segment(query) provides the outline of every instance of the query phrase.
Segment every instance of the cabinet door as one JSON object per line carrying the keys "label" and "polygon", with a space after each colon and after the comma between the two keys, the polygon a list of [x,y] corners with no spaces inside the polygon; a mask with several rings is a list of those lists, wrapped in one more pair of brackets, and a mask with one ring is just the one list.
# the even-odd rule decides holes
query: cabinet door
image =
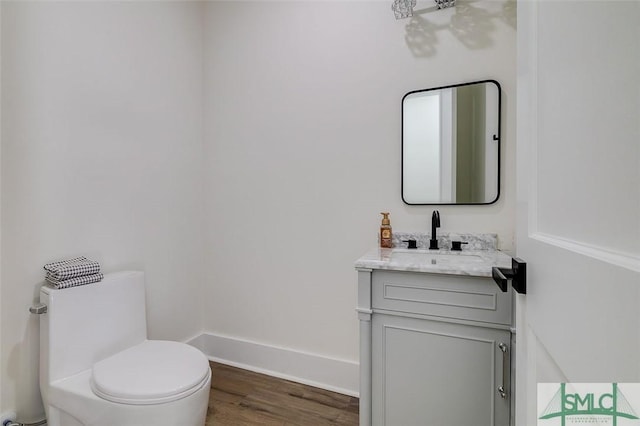
{"label": "cabinet door", "polygon": [[[373,314],[372,322],[372,425],[405,426],[419,425],[424,426],[509,426],[510,332],[506,331],[459,324],[379,314]],[[504,386],[506,398],[502,397],[498,391],[499,386]],[[500,348],[503,343],[506,353]]]}

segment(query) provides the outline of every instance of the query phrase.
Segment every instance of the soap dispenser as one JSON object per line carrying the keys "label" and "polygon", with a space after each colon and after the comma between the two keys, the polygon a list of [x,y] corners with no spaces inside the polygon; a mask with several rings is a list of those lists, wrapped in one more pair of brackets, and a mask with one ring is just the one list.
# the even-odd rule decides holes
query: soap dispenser
{"label": "soap dispenser", "polygon": [[391,213],[386,212],[382,212],[383,217],[380,229],[380,247],[385,248],[392,248],[392,229],[390,223],[389,214]]}

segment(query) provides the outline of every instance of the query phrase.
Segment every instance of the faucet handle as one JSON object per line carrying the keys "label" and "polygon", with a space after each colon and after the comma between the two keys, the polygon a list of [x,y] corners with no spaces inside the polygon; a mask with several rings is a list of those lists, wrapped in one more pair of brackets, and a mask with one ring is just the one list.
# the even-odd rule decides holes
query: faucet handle
{"label": "faucet handle", "polygon": [[410,239],[406,240],[401,240],[408,243],[407,248],[410,249],[417,249],[417,241],[414,239]]}
{"label": "faucet handle", "polygon": [[462,249],[461,245],[464,244],[468,244],[468,242],[456,241],[452,241],[452,245],[451,250],[454,251],[461,251]]}

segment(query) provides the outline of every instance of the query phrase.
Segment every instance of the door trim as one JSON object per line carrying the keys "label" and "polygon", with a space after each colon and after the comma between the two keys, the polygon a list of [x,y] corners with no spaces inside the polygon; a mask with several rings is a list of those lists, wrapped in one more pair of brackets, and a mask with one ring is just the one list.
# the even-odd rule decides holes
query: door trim
{"label": "door trim", "polygon": [[608,263],[631,270],[636,272],[640,272],[640,257],[634,256],[618,251],[606,249],[605,248],[576,241],[540,232],[535,232],[528,237],[546,244],[552,245],[573,252],[583,255]]}

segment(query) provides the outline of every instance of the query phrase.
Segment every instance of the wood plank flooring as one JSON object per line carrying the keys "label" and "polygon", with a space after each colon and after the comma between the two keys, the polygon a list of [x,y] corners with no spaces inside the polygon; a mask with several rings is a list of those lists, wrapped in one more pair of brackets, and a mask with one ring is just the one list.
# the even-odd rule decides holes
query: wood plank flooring
{"label": "wood plank flooring", "polygon": [[206,426],[316,426],[333,425],[346,426],[358,424],[358,398],[316,388],[212,362],[211,361],[212,381]]}

